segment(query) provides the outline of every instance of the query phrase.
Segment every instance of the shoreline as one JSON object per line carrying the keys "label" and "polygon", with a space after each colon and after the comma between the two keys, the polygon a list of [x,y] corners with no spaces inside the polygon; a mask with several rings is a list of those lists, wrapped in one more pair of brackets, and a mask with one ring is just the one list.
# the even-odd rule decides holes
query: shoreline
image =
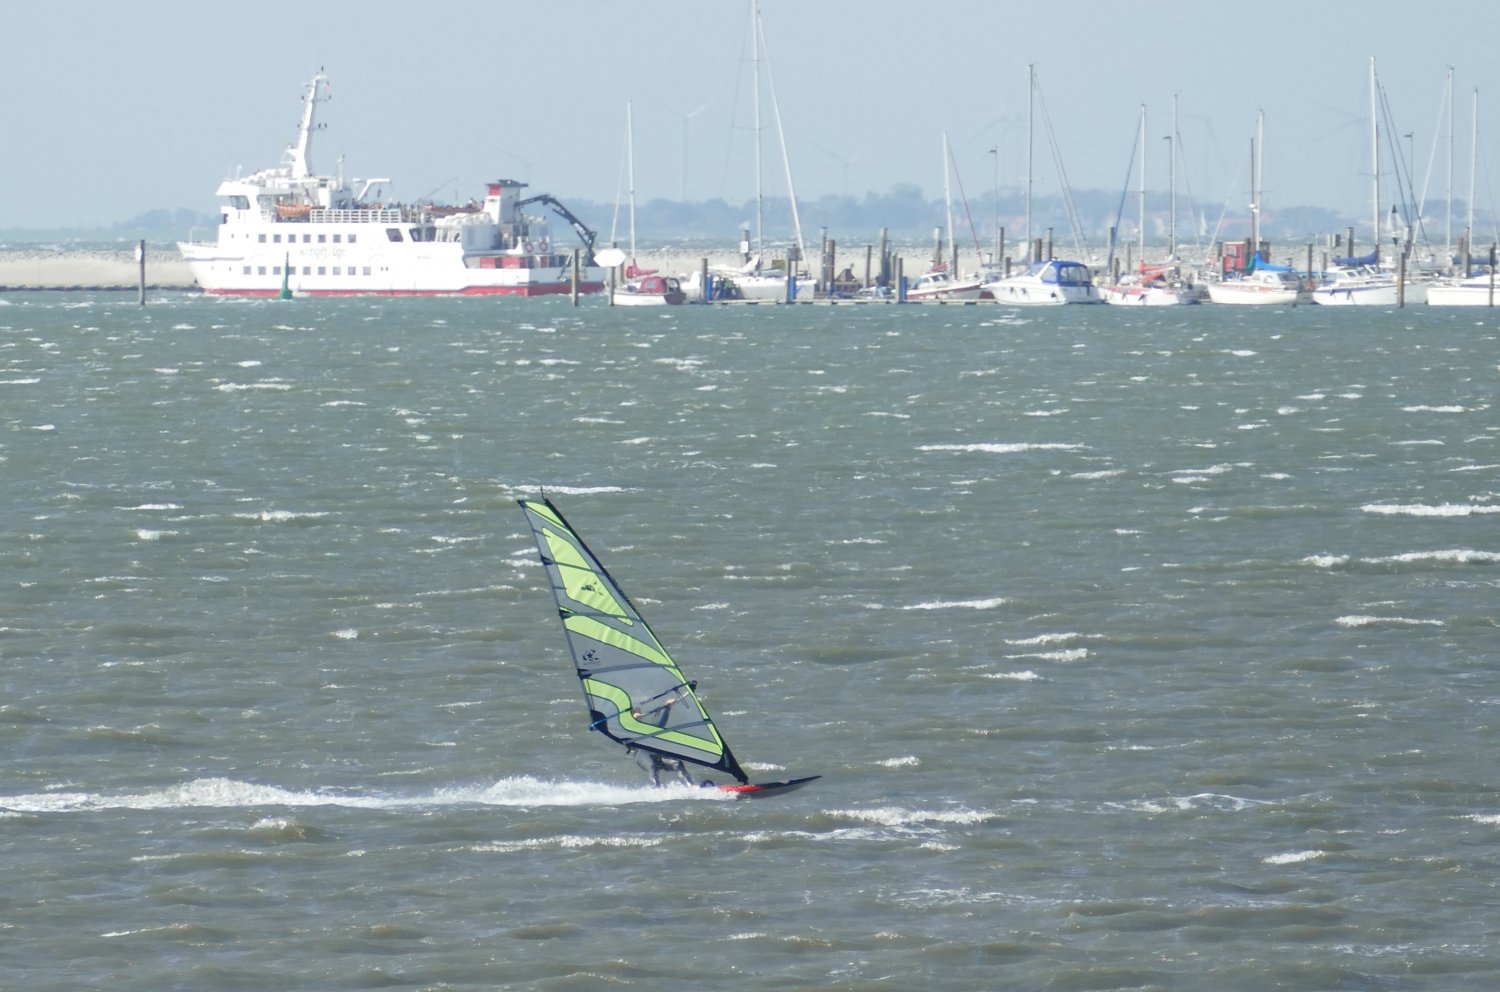
{"label": "shoreline", "polygon": [[[0,293],[43,291],[126,291],[139,289],[142,276],[133,245],[116,248],[65,248],[12,246],[0,248]],[[639,266],[668,276],[689,277],[706,263],[712,272],[734,272],[743,265],[739,251],[723,246],[701,247],[676,246],[639,248],[634,259]],[[201,291],[187,263],[175,248],[146,247],[145,289],[155,291]],[[892,256],[904,258],[908,276],[928,270],[932,247],[892,242]],[[862,243],[836,252],[835,271],[848,269],[855,279],[863,280],[868,248]],[[975,266],[974,251],[960,252],[960,270]],[[769,264],[785,254],[785,245],[767,251]]]}
{"label": "shoreline", "polygon": [[[117,249],[55,249],[25,248],[0,250],[0,292],[43,291],[89,291],[134,290],[141,286],[140,266],[134,245]],[[145,280],[148,291],[197,291],[198,287],[186,263],[175,249],[146,248]]]}

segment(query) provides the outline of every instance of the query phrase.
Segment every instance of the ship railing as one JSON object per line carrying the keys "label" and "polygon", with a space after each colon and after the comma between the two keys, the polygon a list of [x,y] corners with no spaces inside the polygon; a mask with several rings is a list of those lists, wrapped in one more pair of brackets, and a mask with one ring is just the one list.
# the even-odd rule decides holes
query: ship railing
{"label": "ship railing", "polygon": [[398,208],[381,208],[377,209],[315,209],[310,212],[309,221],[314,223],[383,224],[401,223],[405,220],[404,211]]}

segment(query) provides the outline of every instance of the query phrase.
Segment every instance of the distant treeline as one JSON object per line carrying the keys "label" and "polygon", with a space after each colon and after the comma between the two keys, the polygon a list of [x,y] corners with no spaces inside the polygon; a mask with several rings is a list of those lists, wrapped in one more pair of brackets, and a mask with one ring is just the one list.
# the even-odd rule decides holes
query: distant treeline
{"label": "distant treeline", "polygon": [[[930,242],[934,228],[946,228],[948,211],[943,200],[928,198],[916,184],[898,184],[885,193],[870,192],[861,197],[831,195],[798,202],[805,238],[814,241],[822,232],[846,245],[874,243],[883,227],[895,241]],[[636,206],[637,240],[647,245],[686,241],[735,242],[742,228],[754,229],[755,202],[732,203],[719,199],[688,203],[658,199]],[[212,238],[218,215],[185,208],[161,208],[98,229],[0,230],[0,237],[10,241],[103,240],[146,240],[156,242]],[[996,220],[1005,233],[1006,254],[1021,254],[1014,246],[1025,240],[1025,202],[1019,191],[1002,190],[998,202],[990,191],[953,205],[955,237],[962,249],[977,240],[986,250],[994,245]],[[1266,207],[1261,220],[1262,237],[1282,246],[1320,243],[1354,225],[1358,242],[1368,242],[1367,222],[1322,207]],[[1133,195],[1122,211],[1120,192],[1084,191],[1075,193],[1072,203],[1086,248],[1102,249],[1116,224],[1120,241],[1135,241],[1138,210]],[[1187,202],[1179,196],[1175,240],[1184,250],[1249,236],[1248,211]],[[1075,241],[1066,202],[1058,195],[1033,200],[1033,233],[1070,249]],[[616,241],[628,239],[626,214],[614,205],[558,195],[577,216],[597,232],[601,245],[610,239],[612,224]],[[783,245],[791,241],[791,211],[784,197],[765,200],[764,227],[767,244]],[[1148,193],[1147,241],[1164,244],[1169,232],[1170,199],[1166,193]],[[1446,206],[1429,213],[1424,241],[1435,244],[1444,238]],[[1487,216],[1477,222],[1476,243],[1488,244],[1495,220]],[[1454,217],[1466,217],[1466,205],[1454,204]]]}

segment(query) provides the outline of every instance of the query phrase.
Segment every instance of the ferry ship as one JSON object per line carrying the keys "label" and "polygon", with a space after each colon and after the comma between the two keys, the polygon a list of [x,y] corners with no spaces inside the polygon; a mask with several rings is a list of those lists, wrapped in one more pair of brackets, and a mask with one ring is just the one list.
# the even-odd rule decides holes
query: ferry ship
{"label": "ferry ship", "polygon": [[546,205],[570,225],[581,243],[576,274],[579,293],[594,293],[604,289],[604,274],[593,258],[595,234],[550,194],[523,196],[527,184],[507,179],[489,183],[483,201],[458,206],[380,201],[380,191],[389,179],[352,180],[314,173],[310,158],[318,104],[328,99],[328,78],[319,72],[307,86],[297,140],[283,166],[223,181],[217,191],[222,204],[216,240],[180,242],[178,246],[199,286],[209,294],[243,296],[441,295],[539,295],[571,293],[574,281],[575,247],[554,242],[545,219],[523,213],[532,204]]}

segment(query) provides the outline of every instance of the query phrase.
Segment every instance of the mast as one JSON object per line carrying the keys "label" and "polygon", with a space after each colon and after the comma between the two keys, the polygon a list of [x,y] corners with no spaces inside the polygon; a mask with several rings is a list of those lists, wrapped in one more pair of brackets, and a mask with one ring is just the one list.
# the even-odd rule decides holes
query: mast
{"label": "mast", "polygon": [[330,99],[327,86],[328,79],[320,70],[310,82],[303,97],[304,107],[296,144],[288,149],[287,154],[290,159],[289,170],[291,179],[305,179],[313,175],[310,159],[311,135],[315,129],[316,103]]}
{"label": "mast", "polygon": [[1138,267],[1144,265],[1146,246],[1145,224],[1146,210],[1146,142],[1147,120],[1146,106],[1143,102],[1141,106],[1140,129],[1140,172],[1138,200],[1138,210],[1139,214],[1138,227],[1139,252]]}
{"label": "mast", "polygon": [[[1473,95],[1473,109],[1471,135],[1470,177],[1467,212],[1467,246],[1466,259],[1473,256],[1475,183],[1477,160],[1477,151],[1479,90],[1476,86]],[[1465,278],[1470,274],[1466,269]]]}
{"label": "mast", "polygon": [[1035,64],[1031,62],[1028,66],[1028,129],[1027,152],[1027,183],[1025,201],[1027,244],[1027,251],[1026,255],[1028,263],[1035,263],[1038,259],[1031,257],[1034,242],[1032,204],[1034,173],[1034,120]]}
{"label": "mast", "polygon": [[1258,152],[1263,152],[1263,136],[1264,110],[1258,111],[1256,136],[1251,140],[1251,160],[1250,165],[1251,187],[1251,255],[1258,255],[1260,242],[1260,181]]}
{"label": "mast", "polygon": [[[954,238],[952,203],[949,179],[949,153],[948,135],[945,129],[942,134],[943,170],[943,183],[946,211],[946,234],[950,252],[956,256],[956,248]],[[956,279],[957,275],[956,257],[949,276]]]}
{"label": "mast", "polygon": [[762,125],[760,103],[760,23],[759,0],[751,0],[752,25],[753,101],[756,201],[756,270],[760,269],[764,255],[763,240],[763,208],[762,153]]}
{"label": "mast", "polygon": [[1447,67],[1445,91],[1448,123],[1448,146],[1446,188],[1446,227],[1445,240],[1451,257],[1454,245],[1452,232],[1453,214],[1454,132],[1453,79],[1453,65]]}
{"label": "mast", "polygon": [[636,234],[635,211],[634,163],[633,152],[633,111],[631,102],[627,102],[627,175],[629,214],[631,268],[636,267]]}
{"label": "mast", "polygon": [[[787,187],[787,194],[794,227],[794,234],[797,250],[797,259],[788,265],[788,271],[795,275],[799,266],[806,256],[803,234],[780,111],[769,56],[765,56],[767,79]],[[762,52],[765,48],[764,40],[759,13],[759,0],[754,0],[756,12],[756,30]]]}
{"label": "mast", "polygon": [[1175,93],[1173,99],[1172,132],[1168,137],[1169,147],[1169,196],[1170,200],[1168,260],[1175,260],[1175,222],[1177,210],[1175,178],[1175,167],[1177,148],[1178,110],[1178,99]]}
{"label": "mast", "polygon": [[1369,72],[1371,132],[1372,190],[1372,225],[1376,264],[1379,265],[1379,256],[1381,236],[1381,208],[1379,166],[1379,135],[1377,101],[1377,85],[1375,59],[1372,55],[1369,60]]}

